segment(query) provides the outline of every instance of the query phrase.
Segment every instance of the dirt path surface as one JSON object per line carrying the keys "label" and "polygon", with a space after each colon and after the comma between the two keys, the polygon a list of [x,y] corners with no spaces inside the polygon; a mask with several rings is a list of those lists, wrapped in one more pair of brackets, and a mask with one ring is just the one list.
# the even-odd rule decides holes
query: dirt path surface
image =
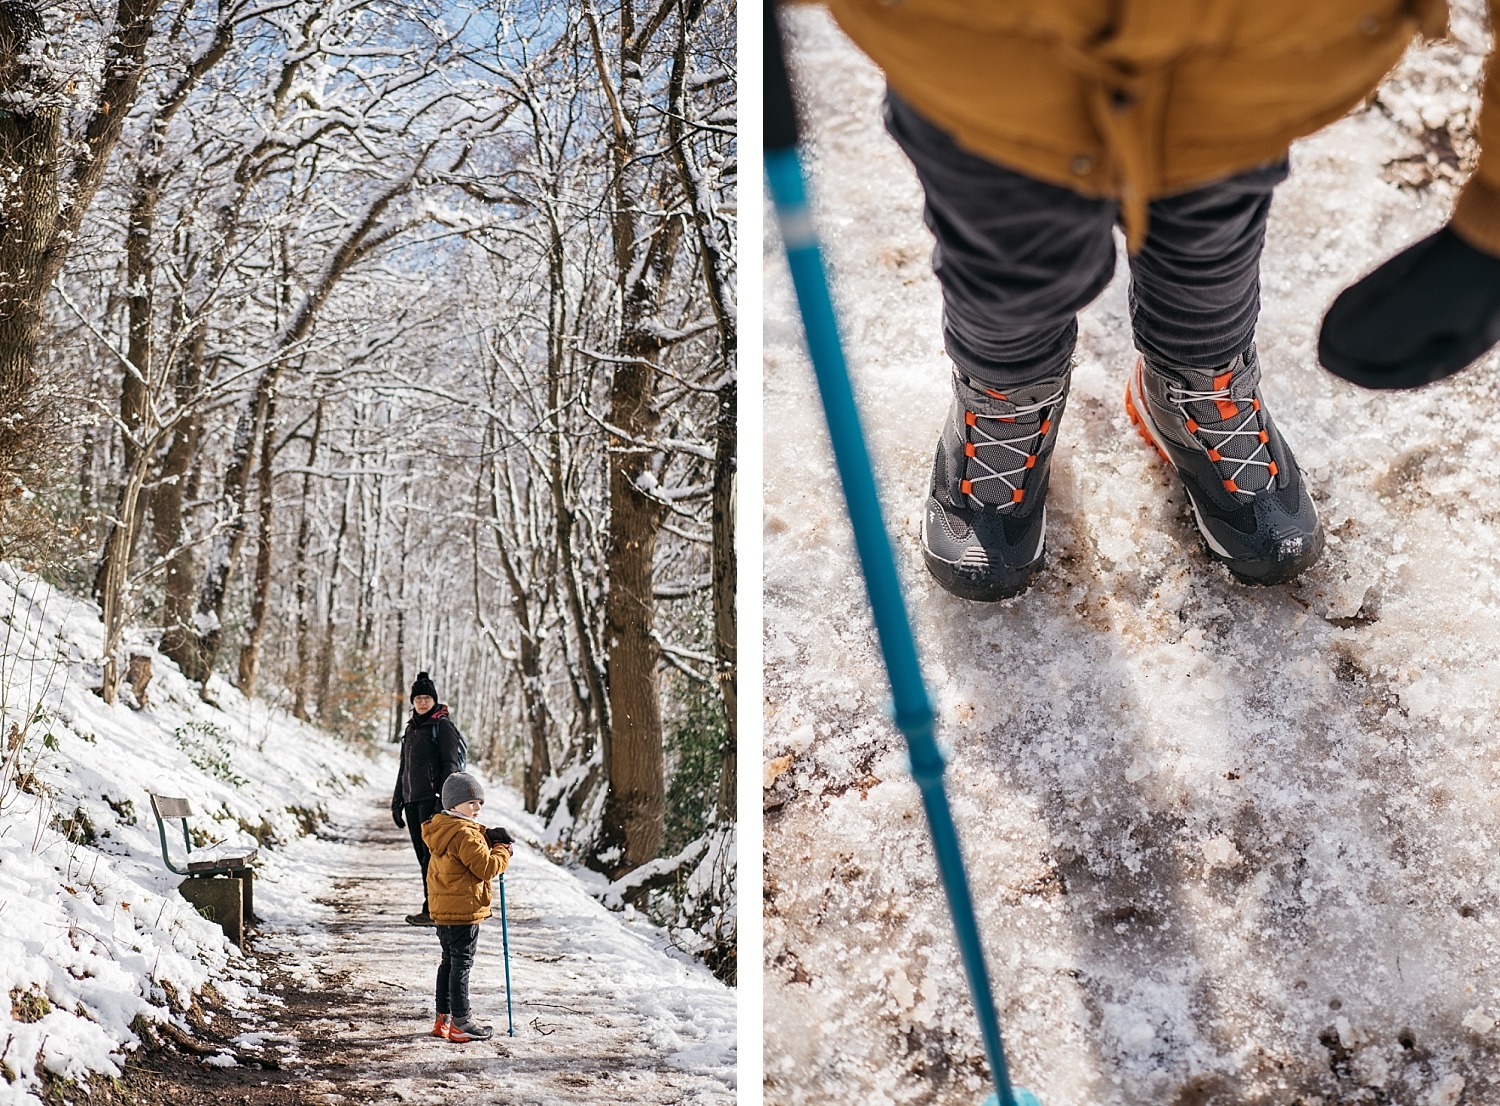
{"label": "dirt path surface", "polygon": [[[115,1102],[292,1104],[297,1103],[469,1103],[545,1104],[599,1101],[647,1106],[734,1102],[734,994],[703,969],[661,951],[659,934],[602,909],[572,876],[526,844],[525,814],[501,808],[484,820],[512,826],[521,842],[506,878],[515,1036],[508,1036],[502,934],[499,913],[483,927],[470,989],[474,1011],[497,1031],[493,1040],[457,1045],[430,1037],[439,946],[434,929],[405,924],[421,887],[408,837],[393,826],[377,798],[366,795],[352,824],[333,825],[292,849],[291,864],[328,874],[318,921],[278,928],[276,890],[270,882],[256,890],[271,921],[249,941],[253,967],[264,975],[266,992],[281,1003],[255,1012],[208,1012],[196,1028],[199,1039],[227,1041],[242,1061],[185,1056],[174,1050],[143,1054],[114,1088]],[[246,1061],[259,1054],[275,1065],[263,1068]],[[89,1102],[108,1101],[95,1087]]]}

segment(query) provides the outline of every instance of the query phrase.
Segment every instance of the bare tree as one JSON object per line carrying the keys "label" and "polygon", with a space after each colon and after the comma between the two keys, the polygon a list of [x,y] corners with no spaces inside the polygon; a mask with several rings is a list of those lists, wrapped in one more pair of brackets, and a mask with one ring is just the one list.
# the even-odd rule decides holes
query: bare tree
{"label": "bare tree", "polygon": [[700,87],[734,88],[732,71],[721,65],[710,66],[707,72],[695,74],[690,43],[707,7],[706,0],[682,0],[669,84],[668,130],[672,155],[680,178],[694,232],[698,240],[701,278],[716,327],[722,376],[718,388],[712,499],[712,572],[715,667],[726,723],[718,797],[719,818],[726,823],[735,822],[737,774],[736,615],[735,489],[737,420],[737,318],[731,294],[734,266],[732,238],[717,197],[735,176],[732,164],[704,164],[714,159],[723,160],[716,143],[698,143],[693,132],[733,133],[733,102],[711,102],[699,111],[687,93],[690,80]]}
{"label": "bare tree", "polygon": [[[516,783],[556,844],[619,881],[654,859],[629,894],[675,927],[694,927],[732,892],[734,749],[734,68],[732,8],[721,0],[644,0],[563,8],[527,0],[160,0],[139,57],[138,83],[116,142],[132,153],[108,159],[77,229],[91,248],[67,253],[34,304],[49,355],[29,371],[64,403],[86,502],[69,521],[88,532],[105,627],[104,697],[115,699],[123,655],[153,639],[204,691],[218,674],[334,731],[380,739],[400,728],[411,671],[432,670],[485,768]],[[31,7],[0,1],[0,69],[20,80],[40,49],[24,15],[36,15],[54,74],[74,51],[54,14],[82,0]],[[67,197],[105,74],[85,75],[78,89],[58,95],[52,197]],[[47,135],[40,98],[26,138],[0,105],[0,162]],[[134,57],[113,13],[84,27],[101,56]],[[42,186],[10,176],[4,202]],[[59,199],[52,222],[77,214]]]}
{"label": "bare tree", "polygon": [[295,542],[294,595],[294,623],[295,643],[294,666],[291,677],[293,693],[293,714],[305,721],[309,720],[307,701],[309,682],[311,613],[310,609],[309,576],[311,559],[308,548],[312,531],[311,511],[314,474],[323,422],[324,400],[320,395],[315,405],[311,432],[308,437],[308,450],[306,464],[302,477],[298,528]]}
{"label": "bare tree", "polygon": [[[48,55],[74,44],[73,11],[32,0],[5,0],[0,6],[0,199],[0,318],[0,476],[0,501],[12,494],[14,473],[36,446],[38,421],[32,404],[46,290],[62,270],[105,175],[141,86],[156,17],[164,0],[120,0],[98,35],[104,46],[104,61],[98,79],[65,78]],[[64,26],[49,28],[48,17]]]}

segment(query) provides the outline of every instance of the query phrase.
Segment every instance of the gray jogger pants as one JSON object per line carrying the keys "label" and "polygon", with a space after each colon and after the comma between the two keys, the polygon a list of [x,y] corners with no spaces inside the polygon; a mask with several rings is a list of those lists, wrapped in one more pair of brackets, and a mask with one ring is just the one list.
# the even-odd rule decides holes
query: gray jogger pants
{"label": "gray jogger pants", "polygon": [[[1115,271],[1117,206],[1113,200],[1087,197],[1015,172],[966,151],[894,93],[887,92],[886,128],[911,160],[926,194],[925,219],[937,241],[932,264],[943,293],[945,346],[957,369],[980,385],[1000,390],[1067,374],[1077,335],[1077,313],[1103,291]],[[1284,159],[1191,191],[1151,202],[1147,240],[1131,258],[1130,312],[1136,347],[1154,363],[1208,369],[1226,365],[1252,343],[1259,310],[1259,262],[1272,193],[1289,171]]]}

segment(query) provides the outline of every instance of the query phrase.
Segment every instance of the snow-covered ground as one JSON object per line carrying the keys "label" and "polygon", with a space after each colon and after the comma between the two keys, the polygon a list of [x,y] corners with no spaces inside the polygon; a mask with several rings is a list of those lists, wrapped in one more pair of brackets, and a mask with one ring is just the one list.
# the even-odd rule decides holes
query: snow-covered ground
{"label": "snow-covered ground", "polygon": [[[215,926],[202,918],[175,891],[182,878],[165,870],[148,792],[185,796],[195,809],[191,827],[238,846],[262,840],[263,876],[256,884],[258,913],[275,918],[305,896],[306,888],[288,880],[276,843],[292,843],[336,797],[355,788],[376,764],[327,736],[215,683],[222,710],[211,709],[165,659],[155,655],[147,710],[105,705],[97,695],[102,638],[97,610],[6,564],[0,564],[0,899],[0,988],[10,999],[0,1005],[0,1103],[35,1102],[39,1070],[86,1084],[91,1075],[115,1075],[125,1052],[139,1045],[131,1022],[166,1019],[168,987],[184,998],[211,982],[233,1005],[250,1001],[260,976]],[[182,865],[182,839],[176,834],[174,860]]]}
{"label": "snow-covered ground", "polygon": [[[1265,259],[1260,349],[1266,398],[1305,471],[1330,536],[1324,560],[1292,587],[1245,589],[1201,553],[1183,492],[1129,425],[1121,401],[1131,350],[1123,273],[1082,319],[1077,371],[1053,469],[1047,570],[1025,596],[989,607],[948,597],[925,575],[917,540],[933,449],[950,394],[919,192],[910,168],[879,126],[880,77],[818,10],[792,12],[794,67],[807,94],[809,169],[850,357],[928,678],[952,752],[949,777],[1016,1078],[1050,1106],[1116,1103],[1500,1103],[1500,732],[1500,668],[1490,658],[1500,625],[1500,514],[1491,505],[1500,464],[1495,359],[1414,395],[1361,393],[1316,367],[1316,324],[1334,294],[1363,271],[1441,223],[1453,198],[1438,130],[1470,113],[1483,36],[1466,4],[1453,43],[1410,55],[1375,107],[1358,112],[1293,150],[1293,178],[1278,192]],[[766,877],[765,1082],[767,1103],[971,1103],[985,1090],[981,1047],[900,739],[886,719],[887,693],[778,243],[768,234],[765,263],[765,635]],[[1440,176],[1419,190],[1392,181]]]}
{"label": "snow-covered ground", "polygon": [[[257,956],[295,977],[307,993],[331,992],[332,1000],[304,1023],[270,1005],[247,1019],[247,1041],[271,1048],[318,1102],[492,1102],[539,1106],[582,1101],[604,1092],[618,1104],[724,1106],[735,1100],[735,996],[698,963],[664,950],[659,929],[601,907],[575,876],[550,862],[536,846],[542,828],[522,808],[516,792],[490,786],[482,821],[511,828],[519,846],[505,877],[514,1035],[508,1036],[504,948],[497,894],[494,918],[483,926],[470,989],[475,1014],[497,1031],[494,1040],[459,1046],[430,1037],[439,946],[433,929],[408,927],[402,916],[419,905],[420,885],[408,836],[390,823],[386,791],[378,785],[336,807],[329,835],[297,844],[290,864],[316,896],[302,920],[278,927],[257,942]],[[331,1055],[319,1046],[334,1041]]]}
{"label": "snow-covered ground", "polygon": [[[638,918],[605,911],[579,880],[546,859],[541,833],[510,790],[492,785],[485,820],[509,825],[520,841],[508,882],[517,1036],[460,1048],[429,1038],[437,943],[431,930],[408,927],[400,918],[419,903],[419,878],[409,840],[388,821],[393,755],[364,753],[215,681],[211,708],[165,658],[155,654],[147,708],[137,711],[131,694],[111,708],[96,696],[101,638],[97,609],[0,563],[0,991],[0,1106],[38,1103],[43,1072],[79,1085],[71,1100],[87,1100],[89,1083],[117,1075],[145,1023],[191,1029],[179,1002],[211,983],[231,1017],[248,1027],[243,1048],[279,1057],[285,1073],[325,1086],[306,1101],[438,1101],[481,1087],[493,1100],[540,1104],[578,1100],[605,1077],[621,1102],[727,1103],[734,1097],[735,995]],[[188,796],[196,812],[191,825],[234,844],[262,842],[254,904],[264,923],[245,956],[183,901],[164,865],[147,792]],[[485,930],[473,988],[477,1008],[504,1026],[504,980],[499,921]],[[331,997],[318,1024],[289,1023],[280,997],[267,990],[273,968],[279,987]],[[308,1041],[337,1041],[339,1080],[329,1081],[327,1056],[308,1052]],[[224,1073],[248,1087],[265,1078],[250,1068]]]}

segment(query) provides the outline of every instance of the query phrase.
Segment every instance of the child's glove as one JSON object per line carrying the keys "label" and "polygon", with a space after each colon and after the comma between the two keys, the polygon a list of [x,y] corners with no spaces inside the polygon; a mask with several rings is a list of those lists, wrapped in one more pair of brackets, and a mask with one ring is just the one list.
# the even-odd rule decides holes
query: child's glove
{"label": "child's glove", "polygon": [[500,844],[508,846],[513,845],[513,837],[504,827],[492,827],[485,830],[486,839],[491,848]]}
{"label": "child's glove", "polygon": [[391,810],[394,823],[399,828],[405,828],[405,822],[403,806],[399,801],[393,800]]}
{"label": "child's glove", "polygon": [[1335,375],[1368,389],[1414,388],[1456,373],[1477,359],[1500,340],[1500,259],[1465,243],[1451,228],[1447,226],[1406,249],[1342,292],[1325,315],[1319,339],[1319,360]]}

